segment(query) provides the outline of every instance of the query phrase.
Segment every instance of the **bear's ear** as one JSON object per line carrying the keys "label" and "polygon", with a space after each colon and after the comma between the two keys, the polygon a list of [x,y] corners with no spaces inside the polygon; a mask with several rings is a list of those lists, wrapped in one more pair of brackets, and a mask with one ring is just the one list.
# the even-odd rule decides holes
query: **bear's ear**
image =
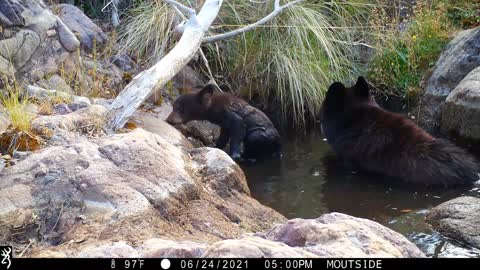
{"label": "bear's ear", "polygon": [[197,97],[200,103],[208,105],[213,94],[215,89],[215,85],[211,84],[208,84],[204,86],[202,90],[201,90],[197,93]]}
{"label": "bear's ear", "polygon": [[326,94],[325,99],[325,104],[327,109],[328,107],[328,110],[337,110],[343,108],[343,106],[345,99],[345,87],[342,83],[338,82],[334,82],[329,88]]}
{"label": "bear's ear", "polygon": [[363,76],[359,76],[355,85],[354,92],[355,95],[359,97],[361,97],[368,98],[370,93],[369,86],[366,80]]}

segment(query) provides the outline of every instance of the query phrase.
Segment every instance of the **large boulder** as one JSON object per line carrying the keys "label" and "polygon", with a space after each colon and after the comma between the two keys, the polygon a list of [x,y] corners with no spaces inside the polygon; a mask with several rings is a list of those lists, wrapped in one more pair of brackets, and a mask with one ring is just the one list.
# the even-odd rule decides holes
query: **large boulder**
{"label": "large boulder", "polygon": [[3,29],[3,34],[0,38],[0,74],[9,75],[15,74],[17,78],[24,76],[32,80],[40,79],[47,74],[55,73],[61,65],[66,67],[75,65],[75,53],[79,47],[80,43],[74,34],[63,22],[48,9],[42,0],[4,0],[0,6],[0,25]]}
{"label": "large boulder", "polygon": [[261,257],[274,258],[280,257],[289,258],[310,258],[319,257],[314,254],[297,247],[291,247],[283,243],[272,241],[258,237],[246,237],[241,239],[234,239],[221,241],[213,244],[206,251],[203,255],[203,257],[221,258],[263,258]]}
{"label": "large boulder", "polygon": [[108,39],[107,35],[89,18],[78,8],[76,6],[68,4],[60,4],[51,7],[52,12],[57,15],[70,30],[75,33],[79,40],[82,47],[83,48],[88,51],[92,51],[95,46],[100,46],[107,43]]}
{"label": "large boulder", "polygon": [[448,96],[442,108],[441,125],[441,131],[446,134],[466,142],[472,142],[474,147],[480,148],[480,66],[479,66],[468,74]]}
{"label": "large boulder", "polygon": [[478,198],[467,196],[463,196],[443,203],[433,208],[427,217],[427,222],[431,224],[434,228],[436,230],[446,237],[459,242],[462,244],[480,249],[480,198]]}
{"label": "large boulder", "polygon": [[277,226],[264,235],[265,238],[274,241],[281,242],[293,247],[301,247],[305,250],[321,257],[424,257],[424,254],[413,244],[400,234],[389,229],[373,221],[365,219],[352,217],[341,213],[325,214],[316,219],[293,219],[282,225]]}
{"label": "large boulder", "polygon": [[[61,135],[62,139],[55,144],[33,153],[19,163],[0,172],[0,229],[0,242],[12,244],[17,247],[30,240],[35,243],[28,248],[33,255],[43,250],[53,256],[72,256],[85,247],[124,241],[130,246],[158,237],[209,242],[238,237],[245,233],[266,230],[276,223],[284,222],[285,218],[273,210],[261,205],[251,197],[243,172],[233,160],[221,150],[210,148],[193,149],[178,131],[166,124],[164,129],[155,134],[139,128],[129,132],[97,138],[87,138],[71,131],[90,123],[82,121],[102,111],[97,104],[70,114],[38,117],[33,124],[36,129],[46,129],[53,133],[51,140]],[[97,251],[109,255],[122,254],[126,250],[124,245],[116,245],[115,252]],[[93,253],[81,253],[88,257]]]}
{"label": "large boulder", "polygon": [[403,236],[375,222],[338,213],[330,213],[315,219],[294,219],[276,226],[264,233],[245,235],[239,238],[223,240],[209,244],[187,241],[177,241],[158,239],[150,239],[136,247],[127,245],[123,242],[110,243],[97,246],[89,246],[80,252],[80,257],[129,257],[124,251],[130,250],[132,254],[137,254],[141,257],[189,257],[240,258],[282,257],[286,258],[299,257],[303,258],[328,257],[424,257],[423,253]]}
{"label": "large boulder", "polygon": [[93,50],[96,44],[98,49],[104,48],[107,41],[107,35],[79,9],[73,5],[63,4],[47,7],[43,0],[6,0],[0,2],[0,27],[3,31],[0,35],[0,76],[14,77],[19,81],[25,81],[52,90],[71,92],[74,86],[76,93],[100,95],[109,97],[120,91],[126,82],[122,70],[103,57],[98,57],[96,52],[102,50]]}
{"label": "large boulder", "polygon": [[432,74],[427,83],[425,90],[425,94],[418,107],[419,113],[419,124],[431,131],[438,128],[440,121],[441,106],[450,93],[460,82],[467,74],[480,65],[480,26],[473,29],[462,31],[450,42],[440,57],[435,66]]}

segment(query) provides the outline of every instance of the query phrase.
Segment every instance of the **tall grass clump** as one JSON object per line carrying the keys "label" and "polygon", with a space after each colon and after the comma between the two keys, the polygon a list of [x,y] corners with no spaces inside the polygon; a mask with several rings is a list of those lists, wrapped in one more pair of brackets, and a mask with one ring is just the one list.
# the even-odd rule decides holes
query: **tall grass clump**
{"label": "tall grass clump", "polygon": [[[363,36],[363,17],[369,5],[359,1],[306,1],[301,4],[292,6],[270,22],[233,39],[225,41],[219,50],[218,44],[210,45],[210,56],[217,55],[217,57],[212,57],[214,68],[219,78],[223,78],[233,91],[248,98],[258,97],[263,101],[273,101],[281,106],[284,119],[292,121],[296,125],[304,125],[307,119],[315,116],[320,108],[325,92],[333,81],[349,81],[357,74],[360,66],[357,62],[360,44]],[[228,31],[256,21],[265,16],[272,11],[273,1],[266,1],[262,4],[245,1],[228,1],[221,14],[222,21],[217,23],[217,30]]]}
{"label": "tall grass clump", "polygon": [[376,87],[379,92],[388,96],[395,96],[412,101],[416,100],[421,90],[420,85],[423,78],[434,64],[455,30],[449,20],[447,10],[448,5],[443,1],[434,1],[418,0],[411,17],[401,23],[399,17],[388,15],[386,9],[378,8],[374,10],[372,25],[373,33],[375,33],[374,42],[376,49],[369,65],[369,74],[370,80]]}
{"label": "tall grass clump", "polygon": [[[275,102],[280,104],[284,116],[296,124],[303,125],[309,116],[315,116],[319,109],[325,92],[330,84],[337,80],[351,80],[358,71],[357,57],[365,26],[362,22],[370,5],[367,0],[343,1],[334,0],[330,1],[307,1],[290,7],[274,19],[255,29],[228,40],[204,45],[204,50],[217,81],[236,94],[249,98],[259,97],[261,101]],[[136,52],[141,59],[158,61],[175,42],[171,37],[173,27],[177,24],[174,11],[161,1],[144,1],[137,4],[128,12],[127,21],[119,36],[128,51]],[[210,30],[213,35],[242,27],[263,18],[273,10],[274,0],[258,1],[229,0],[225,1],[217,18]],[[188,6],[191,1],[181,1]]]}
{"label": "tall grass clump", "polygon": [[27,109],[30,103],[29,98],[22,98],[22,91],[21,87],[16,83],[18,82],[13,82],[13,84],[5,83],[4,89],[0,89],[0,101],[3,106],[5,111],[10,119],[12,127],[12,129],[18,132],[30,132],[31,128],[31,123],[33,118],[32,114],[28,113]]}
{"label": "tall grass clump", "polygon": [[175,12],[169,5],[160,0],[152,0],[150,1],[136,1],[129,10],[125,14],[125,18],[120,30],[118,40],[122,43],[124,50],[127,50],[133,54],[139,59],[145,60],[150,64],[154,63],[159,60],[168,50],[171,43],[172,31],[176,21]]}
{"label": "tall grass clump", "polygon": [[22,87],[14,80],[12,84],[9,83],[8,79],[5,79],[4,87],[0,91],[0,101],[10,120],[11,124],[8,130],[0,135],[0,151],[5,151],[9,153],[12,153],[17,150],[24,151],[37,150],[40,146],[40,138],[32,132],[32,122],[34,115],[28,111],[28,106],[30,105],[30,101],[23,91]]}

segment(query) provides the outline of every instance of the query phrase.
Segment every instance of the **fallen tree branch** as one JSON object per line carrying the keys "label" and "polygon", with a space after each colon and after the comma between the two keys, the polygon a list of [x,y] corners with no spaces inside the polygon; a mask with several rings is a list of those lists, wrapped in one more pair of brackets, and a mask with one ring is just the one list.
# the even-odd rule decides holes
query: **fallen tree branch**
{"label": "fallen tree branch", "polygon": [[172,0],[164,0],[164,2],[169,4],[173,6],[174,8],[184,12],[188,14],[190,16],[188,17],[194,16],[196,15],[195,10],[180,3],[176,1]]}
{"label": "fallen tree branch", "polygon": [[175,1],[169,0],[164,0],[165,2],[175,6],[181,10],[189,13],[189,19],[185,25],[183,34],[176,46],[164,57],[152,67],[142,72],[135,77],[118,96],[107,110],[106,117],[107,122],[105,128],[107,132],[112,132],[124,126],[128,119],[135,111],[153,91],[164,85],[169,81],[193,58],[200,46],[206,32],[217,16],[223,1],[224,0],[206,0],[198,15],[196,15],[195,11]]}
{"label": "fallen tree branch", "polygon": [[274,6],[274,10],[269,14],[265,17],[258,21],[254,23],[238,29],[228,32],[220,34],[207,37],[203,39],[202,43],[209,43],[227,39],[231,38],[235,36],[251,30],[265,23],[282,13],[286,9],[293,5],[303,2],[305,0],[296,0],[280,6],[280,0],[275,0]]}

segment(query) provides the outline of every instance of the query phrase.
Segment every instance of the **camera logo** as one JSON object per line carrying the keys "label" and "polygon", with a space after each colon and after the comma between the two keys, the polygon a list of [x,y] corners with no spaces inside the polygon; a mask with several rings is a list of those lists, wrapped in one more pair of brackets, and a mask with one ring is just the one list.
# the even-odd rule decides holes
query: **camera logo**
{"label": "camera logo", "polygon": [[[12,249],[12,247],[10,246],[0,246],[0,255],[1,259],[0,264],[2,269],[10,269],[11,265]],[[5,266],[7,268],[4,268],[4,264]]]}

